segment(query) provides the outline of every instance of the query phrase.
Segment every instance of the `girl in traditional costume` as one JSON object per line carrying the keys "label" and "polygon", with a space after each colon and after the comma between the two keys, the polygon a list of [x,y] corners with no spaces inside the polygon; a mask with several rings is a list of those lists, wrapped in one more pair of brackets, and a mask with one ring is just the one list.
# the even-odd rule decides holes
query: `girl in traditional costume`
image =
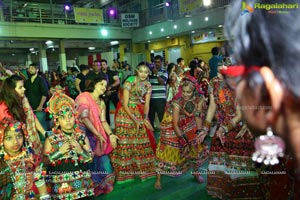
{"label": "girl in traditional costume", "polygon": [[[32,148],[28,141],[28,133],[24,124],[20,122],[6,119],[1,121],[0,130],[0,195],[0,199],[5,200],[12,199],[16,200],[43,199],[43,200],[51,198],[47,193],[45,182],[43,175],[45,175],[44,171],[42,171],[42,165],[36,166],[32,154]],[[37,187],[39,195],[35,193],[37,193],[36,187]]]}
{"label": "girl in traditional costume", "polygon": [[79,127],[76,121],[75,103],[74,100],[62,93],[55,92],[49,101],[47,109],[54,120],[54,126],[52,130],[52,134],[46,138],[44,152],[44,154],[48,156],[50,163],[47,170],[47,183],[53,199],[93,199],[94,191],[91,175],[86,164],[92,160],[92,154],[89,142],[84,132]]}
{"label": "girl in traditional costume", "polygon": [[13,119],[26,124],[26,129],[29,134],[28,138],[28,142],[33,149],[33,158],[37,166],[41,161],[42,149],[42,145],[38,131],[44,136],[46,132],[34,114],[28,100],[25,95],[24,80],[20,76],[16,75],[12,75],[5,80],[0,90],[0,122],[5,118]]}
{"label": "girl in traditional costume", "polygon": [[200,89],[196,79],[190,76],[186,76],[182,80],[179,90],[179,92],[173,99],[171,103],[167,105],[164,117],[161,123],[161,133],[160,138],[156,152],[156,169],[158,173],[157,179],[155,185],[155,189],[161,189],[161,174],[172,176],[178,176],[189,170],[191,168],[193,169],[192,173],[198,182],[202,183],[204,180],[199,172],[199,167],[205,162],[208,157],[207,145],[202,144],[204,138],[200,138],[201,135],[199,135],[202,124],[202,120],[201,116],[204,99],[199,93]]}
{"label": "girl in traditional costume", "polygon": [[209,90],[210,104],[208,109],[204,128],[202,134],[207,135],[209,129],[213,118],[217,119],[217,130],[211,144],[208,170],[207,187],[208,194],[221,199],[261,199],[262,195],[260,187],[259,173],[252,161],[251,156],[254,151],[254,141],[252,136],[246,126],[241,126],[241,110],[237,108],[235,92],[225,82],[223,77],[220,73],[219,76],[214,78],[210,81]]}
{"label": "girl in traditional costume", "polygon": [[147,179],[155,177],[155,141],[152,127],[148,119],[149,105],[152,88],[150,83],[147,79],[149,74],[149,69],[146,65],[142,64],[137,67],[137,75],[129,77],[124,84],[122,99],[122,106],[116,110],[115,128],[116,126],[115,133],[119,138],[117,147],[112,152],[111,157],[116,176],[117,183],[123,183],[133,181],[135,177],[139,177],[143,182]]}

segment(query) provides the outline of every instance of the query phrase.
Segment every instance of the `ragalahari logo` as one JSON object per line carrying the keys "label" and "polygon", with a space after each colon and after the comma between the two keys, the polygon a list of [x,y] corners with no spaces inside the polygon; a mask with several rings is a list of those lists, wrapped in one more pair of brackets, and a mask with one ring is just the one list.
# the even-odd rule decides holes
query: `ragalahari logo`
{"label": "ragalahari logo", "polygon": [[242,9],[241,16],[245,15],[245,14],[254,12],[254,8],[251,6],[247,4],[245,3],[247,2],[242,2]]}

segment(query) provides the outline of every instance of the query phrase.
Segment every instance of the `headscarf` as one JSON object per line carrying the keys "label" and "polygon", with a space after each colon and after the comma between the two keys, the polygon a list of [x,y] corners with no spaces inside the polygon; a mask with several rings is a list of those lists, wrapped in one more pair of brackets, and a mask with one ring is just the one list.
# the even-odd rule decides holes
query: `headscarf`
{"label": "headscarf", "polygon": [[194,77],[190,75],[187,75],[181,79],[180,85],[178,91],[178,92],[174,97],[173,99],[177,99],[181,97],[182,97],[182,91],[183,83],[187,81],[191,82],[191,85],[194,87],[195,91],[193,92],[197,93],[193,95],[201,95],[205,93],[201,90],[201,89],[200,85],[195,77]]}

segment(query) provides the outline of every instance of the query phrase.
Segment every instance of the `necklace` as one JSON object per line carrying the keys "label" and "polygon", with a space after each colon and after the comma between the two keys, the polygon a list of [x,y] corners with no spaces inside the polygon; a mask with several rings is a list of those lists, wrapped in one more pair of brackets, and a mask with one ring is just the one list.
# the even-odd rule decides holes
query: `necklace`
{"label": "necklace", "polygon": [[184,109],[187,113],[192,114],[194,111],[196,107],[196,105],[194,103],[194,98],[192,98],[186,101],[184,101]]}
{"label": "necklace", "polygon": [[96,103],[96,104],[100,105],[101,103],[101,101],[98,95],[98,97],[95,97],[93,93],[90,93],[90,94],[92,98]]}
{"label": "necklace", "polygon": [[25,165],[25,156],[18,158],[19,162],[20,161],[18,165],[16,165],[16,160],[7,160],[5,161],[8,167],[8,169],[10,176],[12,179],[15,191],[15,192],[14,196],[16,200],[25,200],[26,198],[26,191],[27,181]]}
{"label": "necklace", "polygon": [[22,150],[21,153],[15,156],[11,156],[5,152],[4,153],[4,160],[7,161],[16,161],[22,158],[26,155],[26,151],[24,150]]}
{"label": "necklace", "polygon": [[[58,149],[59,148],[65,143],[67,143],[71,144],[71,141],[74,140],[80,142],[82,139],[81,135],[78,136],[78,128],[75,128],[72,133],[68,133],[63,131],[59,129],[57,131],[57,135],[54,140],[55,140],[54,146],[56,143]],[[79,158],[78,154],[75,149],[71,148],[70,148],[68,152],[67,152],[59,159],[57,160],[61,160],[66,159],[66,160],[71,159],[74,163],[76,167],[78,165],[78,161],[80,161],[80,156]],[[58,162],[59,163],[62,161]]]}

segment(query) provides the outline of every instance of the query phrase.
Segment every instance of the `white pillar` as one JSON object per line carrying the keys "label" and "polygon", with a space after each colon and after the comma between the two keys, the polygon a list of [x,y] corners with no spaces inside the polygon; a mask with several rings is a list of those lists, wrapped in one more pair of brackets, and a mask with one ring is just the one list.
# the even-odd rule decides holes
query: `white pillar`
{"label": "white pillar", "polygon": [[27,60],[25,64],[27,68],[32,62],[31,57],[31,53],[30,53],[28,54],[27,55]]}
{"label": "white pillar", "polygon": [[64,41],[60,40],[59,49],[59,54],[60,68],[60,72],[64,71],[67,72],[67,62],[65,50],[64,45]]}
{"label": "white pillar", "polygon": [[39,56],[40,66],[40,70],[43,72],[48,71],[47,57],[46,53],[46,49],[41,41],[39,48]]}

